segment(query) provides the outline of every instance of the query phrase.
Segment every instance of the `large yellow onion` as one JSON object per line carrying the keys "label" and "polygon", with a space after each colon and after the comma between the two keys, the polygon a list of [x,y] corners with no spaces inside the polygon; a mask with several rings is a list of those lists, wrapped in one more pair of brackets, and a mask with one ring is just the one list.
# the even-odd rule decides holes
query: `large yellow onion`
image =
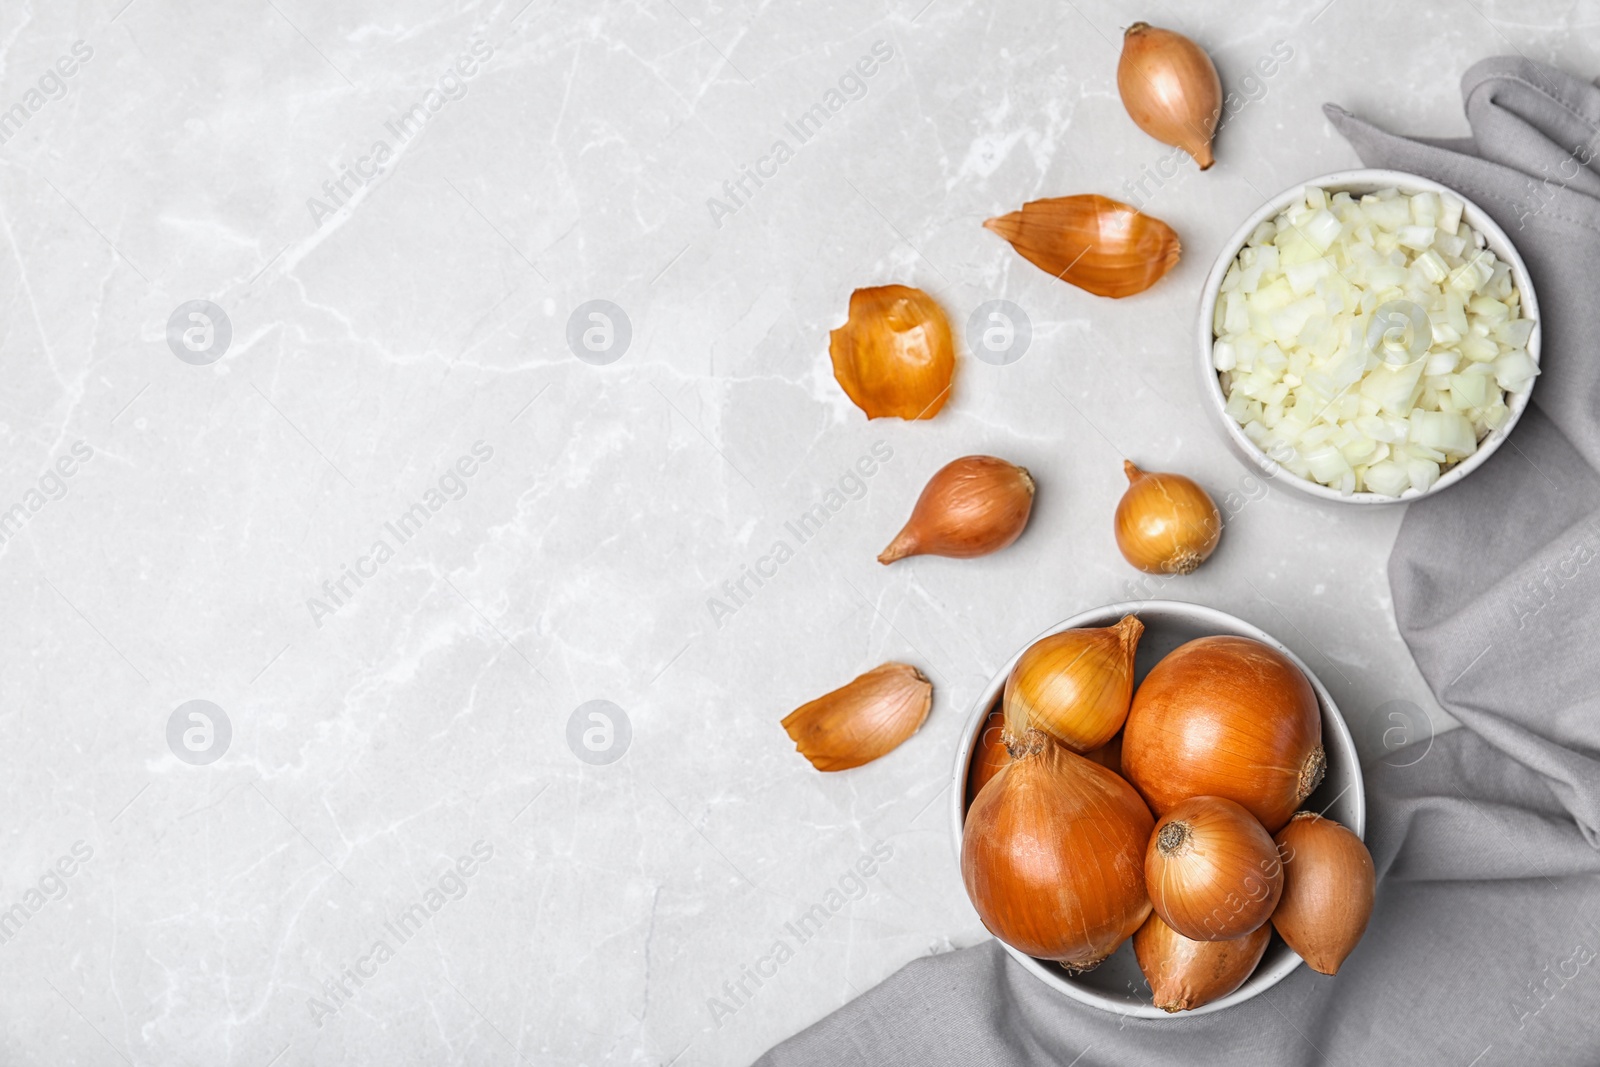
{"label": "large yellow onion", "polygon": [[975,909],[990,932],[1007,944],[1037,958],[1058,961],[1070,970],[1087,970],[1104,960],[1141,925],[1152,909],[1144,887],[1143,856],[1154,822],[1142,800],[1122,778],[1096,763],[1070,752],[1036,730],[1011,745],[1013,758],[978,794],[966,816],[961,857],[963,880]]}
{"label": "large yellow onion", "polygon": [[1134,696],[1125,727],[1122,760],[1124,774],[1159,816],[1191,796],[1218,796],[1237,802],[1257,818],[1270,834],[1280,829],[1321,782],[1325,767],[1319,704],[1309,681],[1286,655],[1260,642],[1237,636],[1210,636],[1185,643],[1152,668]]}
{"label": "large yellow onion", "polygon": [[1004,694],[1006,729],[1012,737],[1022,737],[1029,728],[1041,729],[1077,753],[1084,754],[1106,745],[1121,728],[1127,716],[1133,692],[1135,650],[1144,628],[1136,616],[1129,615],[1112,627],[1070,629],[1044,637],[1025,650],[1007,679]]}

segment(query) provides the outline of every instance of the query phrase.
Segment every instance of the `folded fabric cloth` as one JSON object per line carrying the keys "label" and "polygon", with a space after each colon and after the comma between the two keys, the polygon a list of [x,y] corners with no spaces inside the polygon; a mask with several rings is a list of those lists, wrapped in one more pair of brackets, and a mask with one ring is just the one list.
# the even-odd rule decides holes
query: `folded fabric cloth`
{"label": "folded fabric cloth", "polygon": [[1496,219],[1528,262],[1543,317],[1543,368],[1531,405],[1505,447],[1461,485],[1409,507],[1389,563],[1398,626],[1436,697],[1466,727],[1437,737],[1424,757],[1409,765],[1368,768],[1369,842],[1381,878],[1369,932],[1335,978],[1302,969],[1243,1005],[1207,1015],[1158,1020],[1124,1018],[1063,999],[1015,964],[995,942],[914,962],[862,997],[766,1054],[757,1065],[1154,1064],[1300,1064],[1593,1065],[1600,1061],[1600,624],[1600,176],[1600,88],[1526,58],[1500,57],[1474,65],[1462,79],[1470,141],[1415,141],[1388,134],[1330,104],[1325,112],[1366,163],[1427,176],[1462,192]]}

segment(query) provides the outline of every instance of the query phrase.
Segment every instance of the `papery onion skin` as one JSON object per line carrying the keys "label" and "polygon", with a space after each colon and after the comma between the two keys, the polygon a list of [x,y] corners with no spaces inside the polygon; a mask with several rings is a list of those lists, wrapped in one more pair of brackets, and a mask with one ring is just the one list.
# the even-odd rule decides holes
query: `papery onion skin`
{"label": "papery onion skin", "polygon": [[1277,834],[1276,843],[1283,856],[1285,884],[1282,897],[1271,921],[1288,946],[1303,958],[1312,969],[1327,975],[1334,975],[1364,934],[1375,902],[1375,871],[1369,851],[1359,837],[1341,824],[1310,812],[1299,813]]}
{"label": "papery onion skin", "polygon": [[1118,90],[1127,112],[1139,128],[1161,142],[1183,149],[1195,159],[1202,171],[1214,165],[1212,142],[1223,104],[1220,80],[1209,55],[1188,37],[1138,21],[1127,28],[1118,68]]}
{"label": "papery onion skin", "polygon": [[877,558],[884,565],[915,555],[934,555],[952,558],[971,558],[988,554],[1009,546],[1021,535],[1031,513],[1036,486],[1028,470],[992,456],[960,457],[938,470],[923,489],[905,526]]}
{"label": "papery onion skin", "polygon": [[1133,948],[1140,967],[1151,988],[1154,1006],[1170,1013],[1194,1009],[1227,996],[1242,986],[1258,965],[1271,939],[1272,927],[1266,923],[1244,937],[1223,941],[1194,941],[1176,932],[1153,913],[1133,936]]}
{"label": "papery onion skin", "polygon": [[1116,509],[1114,529],[1118,548],[1129,563],[1148,573],[1190,574],[1213,553],[1220,539],[1222,524],[1220,512],[1207,493],[1191,479],[1179,474],[1144,472],[1130,461],[1124,461],[1124,471],[1130,483]]}
{"label": "papery onion skin", "polygon": [[933,418],[948,400],[955,366],[955,352],[948,320],[936,301],[920,289],[899,285],[857,289],[851,296],[848,321],[830,333],[830,351],[835,377],[850,399],[871,419],[888,416],[911,420]]}
{"label": "papery onion skin", "polygon": [[1007,729],[1012,736],[1022,736],[1029,728],[1041,729],[1077,753],[1086,753],[1106,745],[1124,725],[1133,693],[1135,652],[1144,628],[1137,616],[1129,615],[1112,627],[1071,629],[1043,637],[1025,650],[1007,679],[1004,696]]}
{"label": "papery onion skin", "polygon": [[1282,894],[1284,875],[1275,842],[1258,821],[1238,803],[1222,798],[1200,795],[1181,802],[1157,820],[1146,854],[1146,885],[1155,911],[1169,927],[1188,939],[1198,941],[1232,940],[1262,928],[1271,916]]}
{"label": "papery onion skin", "polygon": [[859,766],[887,754],[921,728],[932,705],[932,684],[913,666],[892,661],[867,672],[842,687],[804,704],[783,719],[782,724],[798,749],[819,771],[839,771]]}
{"label": "papery onion skin", "polygon": [[1089,970],[1107,957],[1141,925],[1151,910],[1143,879],[1143,850],[1154,822],[1146,806],[1122,778],[1034,732],[1013,748],[1015,758],[986,785],[966,814],[961,853],[962,876],[971,901],[988,930],[1005,943],[1036,958],[1058,961],[1071,970]]}
{"label": "papery onion skin", "polygon": [[1094,193],[1026,202],[1020,210],[986,221],[983,226],[1007,240],[1020,255],[1047,273],[1096,295],[1120,299],[1148,289],[1176,265],[1181,255],[1181,242],[1169,225],[1126,204]]}
{"label": "papery onion skin", "polygon": [[1250,811],[1270,834],[1279,830],[1320,783],[1325,769],[1319,706],[1314,689],[1299,668],[1279,650],[1249,638],[1219,635],[1195,639],[1173,651],[1153,668],[1135,693],[1124,731],[1123,772],[1158,815],[1191,797],[1209,795],[1231,799]]}

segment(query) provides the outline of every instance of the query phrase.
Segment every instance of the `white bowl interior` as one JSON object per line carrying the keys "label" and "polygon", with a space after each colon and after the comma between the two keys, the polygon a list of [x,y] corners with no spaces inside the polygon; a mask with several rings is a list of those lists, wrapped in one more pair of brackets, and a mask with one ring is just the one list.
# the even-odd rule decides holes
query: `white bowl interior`
{"label": "white bowl interior", "polygon": [[[1323,783],[1302,808],[1323,813],[1364,837],[1365,801],[1358,755],[1352,738],[1329,693],[1304,663],[1277,639],[1240,619],[1209,607],[1170,601],[1142,601],[1113,604],[1081,613],[1046,630],[1040,637],[1071,628],[1108,626],[1133,613],[1146,625],[1136,656],[1136,675],[1139,682],[1161,658],[1190,639],[1219,634],[1254,638],[1284,652],[1305,674],[1318,696],[1327,768]],[[1129,942],[1123,944],[1110,958],[1089,973],[1071,975],[1054,963],[1035,959],[1005,945],[1007,951],[1035,976],[1064,995],[1107,1011],[1143,1018],[1177,1019],[1212,1012],[1249,999],[1274,985],[1302,962],[1275,934],[1256,970],[1236,992],[1192,1011],[1171,1015],[1154,1006]],[[988,714],[1001,698],[1005,681],[1021,654],[1020,649],[993,678],[973,709],[957,750],[952,789],[956,853],[959,858],[966,805],[965,794],[970,758]]]}
{"label": "white bowl interior", "polygon": [[1531,391],[1510,398],[1508,419],[1482,441],[1475,453],[1442,473],[1440,479],[1424,493],[1410,488],[1398,498],[1363,491],[1348,496],[1284,469],[1245,435],[1243,428],[1226,413],[1220,382],[1212,363],[1214,309],[1225,274],[1259,223],[1272,219],[1301,197],[1306,186],[1319,186],[1331,193],[1343,191],[1361,195],[1392,187],[1409,194],[1427,191],[1448,194],[1464,203],[1463,221],[1483,236],[1494,256],[1510,264],[1525,316],[1536,322],[1526,349],[1535,364],[1539,363],[1542,326],[1535,292],[1524,263],[1504,231],[1468,197],[1434,181],[1400,171],[1381,169],[1361,169],[1331,173],[1301,182],[1275,196],[1244,221],[1224,245],[1204,284],[1198,327],[1201,391],[1233,450],[1276,483],[1321,499],[1345,503],[1384,505],[1416,500],[1454,485],[1488,459],[1514,428],[1529,400]]}

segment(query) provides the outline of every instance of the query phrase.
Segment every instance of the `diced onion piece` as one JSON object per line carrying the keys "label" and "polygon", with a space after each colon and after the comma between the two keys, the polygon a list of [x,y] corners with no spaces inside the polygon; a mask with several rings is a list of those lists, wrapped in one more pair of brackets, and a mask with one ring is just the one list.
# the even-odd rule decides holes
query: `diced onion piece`
{"label": "diced onion piece", "polygon": [[1462,216],[1464,205],[1462,201],[1448,194],[1444,194],[1440,197],[1441,207],[1437,225],[1446,234],[1455,235]]}
{"label": "diced onion piece", "polygon": [[1412,413],[1409,420],[1411,425],[1410,440],[1440,452],[1449,458],[1460,459],[1474,451],[1477,443],[1476,435],[1469,421],[1457,412],[1419,410]]}
{"label": "diced onion piece", "polygon": [[1435,227],[1431,225],[1410,225],[1401,227],[1397,235],[1397,240],[1400,245],[1420,251],[1424,251],[1430,248],[1438,234]]}
{"label": "diced onion piece", "polygon": [[1518,349],[1505,353],[1495,360],[1495,378],[1500,387],[1512,393],[1519,393],[1525,390],[1539,372],[1538,368],[1526,351]]}
{"label": "diced onion piece", "polygon": [[1364,480],[1369,491],[1387,496],[1397,497],[1411,487],[1411,480],[1406,465],[1392,460],[1386,460],[1372,464],[1367,468]]}
{"label": "diced onion piece", "polygon": [[1493,383],[1488,376],[1480,374],[1452,374],[1449,379],[1449,387],[1452,395],[1459,397],[1471,409],[1486,408],[1491,401],[1490,393]]}
{"label": "diced onion piece", "polygon": [[1440,465],[1435,461],[1423,459],[1412,459],[1407,461],[1406,466],[1407,473],[1412,487],[1419,492],[1426,492],[1438,479],[1440,475]]}
{"label": "diced onion piece", "polygon": [[1319,252],[1325,252],[1340,235],[1342,227],[1337,217],[1324,208],[1320,208],[1309,216],[1301,226],[1307,237]]}

